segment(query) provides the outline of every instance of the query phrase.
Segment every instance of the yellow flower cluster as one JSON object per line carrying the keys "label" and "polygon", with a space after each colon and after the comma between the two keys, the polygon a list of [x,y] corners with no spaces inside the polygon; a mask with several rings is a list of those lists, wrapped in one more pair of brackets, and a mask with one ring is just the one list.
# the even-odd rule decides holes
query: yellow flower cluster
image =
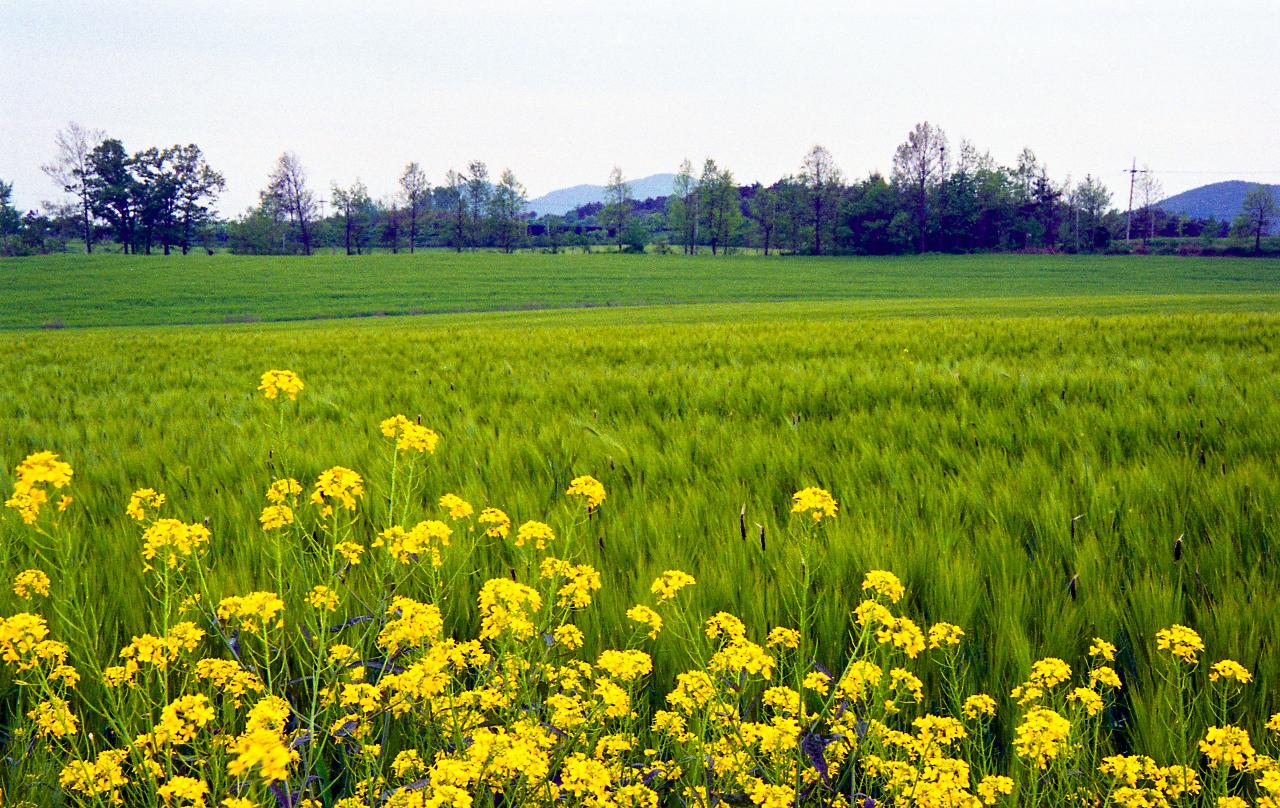
{"label": "yellow flower cluster", "polygon": [[1112,755],[1104,758],[1098,768],[1100,772],[1112,778],[1113,786],[1110,795],[1111,802],[1126,808],[1142,808],[1146,806],[1160,806],[1165,807],[1187,795],[1201,794],[1202,786],[1195,770],[1180,765],[1160,766],[1150,757],[1139,755]]}
{"label": "yellow flower cluster", "polygon": [[27,717],[33,721],[37,732],[40,736],[50,738],[64,738],[75,735],[78,730],[78,721],[75,715],[71,713],[69,704],[63,699],[57,696],[52,697],[38,704],[27,713]]}
{"label": "yellow flower cluster", "polygon": [[1018,756],[1037,768],[1045,769],[1055,760],[1068,752],[1071,725],[1068,720],[1052,709],[1037,707],[1029,710],[1015,732],[1014,747]]}
{"label": "yellow flower cluster", "polygon": [[258,519],[264,531],[279,530],[295,523],[296,500],[302,491],[302,486],[297,480],[290,478],[282,478],[273,482],[266,492],[266,498],[269,503],[263,510]]}
{"label": "yellow flower cluster", "polygon": [[227,767],[227,773],[234,777],[242,777],[254,771],[268,784],[287,780],[290,768],[300,757],[297,751],[291,748],[284,732],[291,710],[288,702],[281,697],[272,695],[261,700],[249,711],[245,730],[229,744],[229,751],[233,756]]}
{"label": "yellow flower cluster", "polygon": [[1209,677],[1210,681],[1215,682],[1221,681],[1228,682],[1236,682],[1240,684],[1246,684],[1252,681],[1253,677],[1249,671],[1237,662],[1230,660],[1220,660],[1211,666]]}
{"label": "yellow flower cluster", "polygon": [[284,624],[281,615],[284,609],[284,603],[275,592],[259,591],[240,596],[229,596],[222,599],[217,608],[217,616],[222,621],[236,621],[240,629],[253,634],[257,634],[271,627],[282,628]]}
{"label": "yellow flower cluster", "polygon": [[526,521],[518,529],[514,543],[518,547],[523,547],[527,544],[532,543],[536,550],[543,550],[556,539],[553,529],[545,523],[536,521]]}
{"label": "yellow flower cluster", "polygon": [[[18,512],[24,523],[33,525],[38,519],[41,508],[50,500],[45,486],[61,489],[69,486],[73,473],[72,467],[67,463],[58,459],[58,455],[47,450],[28,455],[14,470],[14,487],[11,497],[5,501],[5,506]],[[72,500],[64,495],[58,505],[59,511],[64,511]]]}
{"label": "yellow flower cluster", "polygon": [[290,400],[296,400],[304,385],[299,376],[291,370],[268,370],[262,374],[258,389],[268,399],[275,399],[282,393],[288,396]]}
{"label": "yellow flower cluster", "polygon": [[39,569],[29,569],[21,572],[16,575],[13,582],[13,590],[16,595],[25,600],[29,600],[35,595],[48,596],[50,592],[50,580],[48,575]]}
{"label": "yellow flower cluster", "polygon": [[128,751],[111,749],[100,752],[94,761],[74,760],[65,765],[60,773],[59,783],[62,788],[85,797],[104,798],[107,803],[114,805],[124,805],[121,789],[131,783],[124,771],[124,765],[128,757]]}
{"label": "yellow flower cluster", "polygon": [[899,603],[905,592],[905,588],[897,576],[890,572],[882,570],[872,570],[865,574],[861,587],[863,591],[870,591],[887,599],[894,604]]}
{"label": "yellow flower cluster", "polygon": [[825,518],[832,518],[836,516],[838,509],[838,503],[827,490],[816,487],[807,487],[793,494],[791,513],[800,514],[808,513],[815,522],[820,522]]}
{"label": "yellow flower cluster", "polygon": [[683,588],[693,585],[697,582],[694,577],[684,572],[677,570],[667,570],[653,582],[650,589],[651,593],[657,596],[657,602],[661,604],[673,599]]}
{"label": "yellow flower cluster", "polygon": [[1212,768],[1224,766],[1241,771],[1249,770],[1256,754],[1247,730],[1231,725],[1209,727],[1204,738],[1199,743],[1199,749],[1204,754]]}
{"label": "yellow flower cluster", "polygon": [[450,519],[459,520],[470,517],[474,512],[473,507],[467,502],[455,494],[447,493],[440,497],[438,502],[439,506],[447,512]]}
{"label": "yellow flower cluster", "polygon": [[661,616],[653,609],[642,604],[638,604],[626,611],[626,617],[630,620],[648,627],[647,636],[652,639],[656,638],[663,628],[663,622]]}
{"label": "yellow flower cluster", "polygon": [[144,532],[142,538],[143,546],[144,570],[152,570],[151,562],[159,558],[167,569],[182,569],[186,561],[198,552],[210,539],[210,531],[201,524],[186,524],[177,519],[163,518],[154,521]]}
{"label": "yellow flower cluster", "polygon": [[407,531],[403,527],[393,526],[382,532],[373,546],[386,546],[388,553],[401,564],[410,564],[425,556],[433,567],[440,568],[443,564],[442,550],[450,545],[452,530],[446,523],[436,520],[427,520],[419,523]]}
{"label": "yellow flower cluster", "polygon": [[408,419],[402,414],[398,414],[390,418],[383,420],[380,424],[380,431],[386,437],[395,439],[397,449],[404,451],[415,451],[421,453],[434,453],[439,440],[439,435],[432,430]]}
{"label": "yellow flower cluster", "polygon": [[547,557],[540,563],[540,578],[561,584],[556,591],[557,605],[575,609],[580,609],[590,605],[593,593],[601,589],[601,580],[599,572],[589,565],[572,563],[553,557]]}
{"label": "yellow flower cluster", "polygon": [[600,481],[589,475],[581,475],[572,480],[569,487],[566,491],[568,495],[582,497],[589,512],[593,511],[599,507],[606,498],[607,494],[604,486]]}
{"label": "yellow flower cluster", "polygon": [[1189,665],[1195,665],[1198,661],[1198,654],[1206,649],[1199,634],[1192,629],[1182,625],[1176,624],[1170,627],[1159,630],[1156,635],[1157,649],[1167,651],[1176,658]]}
{"label": "yellow flower cluster", "polygon": [[359,474],[345,467],[335,466],[320,474],[311,495],[311,502],[320,507],[323,515],[328,516],[334,504],[341,504],[344,509],[352,512],[356,506],[356,499],[364,496],[363,478]]}
{"label": "yellow flower cluster", "polygon": [[527,639],[535,634],[536,628],[530,617],[542,609],[542,596],[534,589],[526,585],[506,579],[490,579],[481,588],[478,598],[478,604],[482,620],[480,639],[494,639],[506,634],[516,639]]}
{"label": "yellow flower cluster", "polygon": [[158,512],[166,501],[166,495],[151,488],[142,488],[134,491],[126,508],[125,514],[136,521],[144,521],[150,518],[154,518],[154,514],[149,514],[148,511]]}
{"label": "yellow flower cluster", "polygon": [[477,519],[480,524],[488,526],[483,533],[487,536],[493,538],[505,538],[509,533],[511,526],[511,519],[504,511],[492,507],[488,507],[483,509]]}

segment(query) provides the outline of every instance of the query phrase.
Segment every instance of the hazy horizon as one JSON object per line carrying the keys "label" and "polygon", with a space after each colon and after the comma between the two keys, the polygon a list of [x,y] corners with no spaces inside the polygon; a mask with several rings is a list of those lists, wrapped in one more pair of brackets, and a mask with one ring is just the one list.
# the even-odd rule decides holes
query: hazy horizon
{"label": "hazy horizon", "polygon": [[955,147],[963,137],[1005,164],[1030,146],[1055,179],[1099,176],[1124,205],[1130,160],[1153,167],[1167,195],[1222,179],[1280,183],[1280,111],[1263,101],[1280,64],[1273,45],[1280,15],[1269,2],[1221,3],[1208,19],[1204,4],[1133,3],[1120,10],[1095,1],[1055,10],[1008,2],[970,3],[961,8],[918,2],[893,6],[814,2],[780,12],[772,3],[704,3],[693,9],[665,0],[641,6],[564,2],[545,9],[507,2],[431,6],[388,2],[359,10],[328,4],[230,2],[194,8],[168,3],[15,2],[0,7],[0,68],[12,81],[0,98],[0,178],[15,183],[15,205],[25,210],[62,196],[38,167],[54,157],[54,134],[73,120],[122,140],[129,150],[194,141],[228,181],[218,209],[231,217],[254,202],[280,152],[297,152],[318,194],[361,178],[376,198],[390,196],[405,162],[418,161],[436,185],[448,169],[484,159],[494,174],[510,166],[532,197],[577,184],[604,184],[613,165],[633,178],[675,171],[682,159],[714,158],[744,184],[793,174],[810,145],[823,143],[851,179],[889,169],[894,147],[922,119],[944,127]]}

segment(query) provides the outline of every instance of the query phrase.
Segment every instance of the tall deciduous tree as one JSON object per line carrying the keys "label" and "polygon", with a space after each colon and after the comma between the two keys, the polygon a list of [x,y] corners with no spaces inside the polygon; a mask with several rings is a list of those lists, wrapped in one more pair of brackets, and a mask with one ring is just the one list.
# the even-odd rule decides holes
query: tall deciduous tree
{"label": "tall deciduous tree", "polygon": [[405,212],[409,229],[409,252],[413,254],[418,238],[418,226],[426,203],[430,198],[430,183],[417,162],[410,162],[405,168],[400,178],[401,197],[405,206]]}
{"label": "tall deciduous tree", "polygon": [[1264,185],[1255,185],[1246,194],[1239,213],[1233,222],[1232,231],[1238,235],[1254,237],[1254,252],[1261,252],[1261,238],[1267,234],[1271,223],[1277,216],[1277,204],[1271,189]]}
{"label": "tall deciduous tree", "polygon": [[358,178],[349,188],[344,188],[333,182],[331,188],[331,199],[336,211],[342,220],[344,233],[344,247],[347,255],[361,254],[368,239],[368,231],[370,224],[370,210],[373,205],[366,187]]}
{"label": "tall deciduous tree", "polygon": [[137,220],[136,204],[138,196],[138,183],[132,171],[133,162],[120,141],[115,139],[106,139],[91,151],[88,160],[89,168],[86,183],[93,207],[93,214],[104,219],[110,224],[123,251],[127,253],[134,249]]}
{"label": "tall deciduous tree", "polygon": [[815,255],[823,255],[823,236],[834,208],[834,202],[842,182],[842,176],[829,151],[820,145],[814,145],[802,160],[801,179],[807,191],[813,229],[813,251]]}
{"label": "tall deciduous tree", "polygon": [[73,121],[68,124],[67,128],[58,132],[55,137],[57,153],[53,161],[41,167],[43,172],[77,200],[86,252],[91,254],[94,240],[93,203],[88,181],[92,169],[89,158],[95,147],[105,139],[105,133],[99,130],[85,128]]}
{"label": "tall deciduous tree", "polygon": [[441,189],[441,193],[444,197],[445,207],[449,212],[450,219],[449,234],[450,246],[460,253],[467,244],[467,201],[466,197],[467,181],[464,175],[450,168],[446,175],[445,186]]}
{"label": "tall deciduous tree", "polygon": [[177,184],[176,207],[177,211],[178,243],[183,254],[187,255],[198,232],[209,224],[212,219],[212,206],[226,186],[224,177],[209,166],[200,148],[194,144],[175,148],[173,163]]}
{"label": "tall deciduous tree", "polygon": [[623,250],[628,222],[633,202],[631,187],[625,180],[621,168],[616,166],[611,171],[605,191],[605,203],[601,213],[601,220],[605,227],[614,230],[616,242],[619,252]]}
{"label": "tall deciduous tree", "polygon": [[704,237],[711,245],[713,257],[721,250],[726,252],[732,248],[741,219],[741,198],[731,171],[719,168],[713,159],[707,158],[699,182],[699,204],[705,229]]}
{"label": "tall deciduous tree", "polygon": [[1140,205],[1144,219],[1144,228],[1143,243],[1147,244],[1155,234],[1156,205],[1163,198],[1164,194],[1162,185],[1150,168],[1144,165],[1143,172],[1138,176],[1135,187],[1136,197]]}
{"label": "tall deciduous tree", "polygon": [[669,227],[675,234],[685,254],[693,254],[697,251],[699,217],[697,180],[694,176],[691,162],[685,158],[673,182],[673,190],[668,202],[667,214]]}
{"label": "tall deciduous tree", "polygon": [[524,235],[524,210],[527,199],[525,188],[516,178],[511,169],[504,169],[497,184],[492,190],[490,202],[490,217],[493,223],[493,231],[498,245],[505,253],[512,253]]}
{"label": "tall deciduous tree", "polygon": [[284,213],[298,227],[303,255],[311,255],[311,239],[310,226],[315,218],[316,203],[313,193],[308,186],[306,172],[295,153],[286,152],[281,154],[269,178],[267,188],[263,193],[264,201]]}
{"label": "tall deciduous tree", "polygon": [[757,183],[749,204],[750,216],[755,225],[765,257],[769,255],[773,236],[777,228],[778,216],[778,193],[774,189],[763,186]]}
{"label": "tall deciduous tree", "polygon": [[929,222],[929,205],[932,194],[945,179],[947,166],[947,139],[944,130],[925,122],[916,125],[903,143],[898,146],[893,160],[892,183],[902,196],[904,204],[914,225],[917,252],[925,252]]}
{"label": "tall deciduous tree", "polygon": [[1090,251],[1106,245],[1107,231],[1103,224],[1103,218],[1111,205],[1112,195],[1102,182],[1090,175],[1086,175],[1085,179],[1076,185],[1071,194],[1071,201],[1074,215],[1072,225],[1078,250]]}
{"label": "tall deciduous tree", "polygon": [[485,239],[485,234],[491,189],[487,165],[482,161],[472,161],[468,166],[466,184],[466,203],[470,215],[469,232],[469,244],[473,250],[482,245]]}

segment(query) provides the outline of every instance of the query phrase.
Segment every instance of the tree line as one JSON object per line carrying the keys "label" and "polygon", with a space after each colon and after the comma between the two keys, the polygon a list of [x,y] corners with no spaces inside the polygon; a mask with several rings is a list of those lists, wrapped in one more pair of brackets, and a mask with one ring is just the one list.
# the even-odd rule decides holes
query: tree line
{"label": "tree line", "polygon": [[954,147],[943,129],[923,121],[910,131],[893,155],[891,172],[847,180],[828,150],[816,145],[803,156],[796,172],[769,184],[738,185],[732,171],[708,157],[698,169],[687,158],[679,167],[669,196],[637,201],[620,167],[611,171],[603,201],[560,215],[534,216],[526,211],[527,192],[509,168],[493,177],[483,160],[449,171],[434,185],[417,161],[403,167],[394,195],[375,200],[360,179],[318,190],[295,153],[280,154],[255,205],[228,222],[215,219],[211,207],[226,184],[195,145],[149,148],[130,154],[120,141],[73,124],[57,135],[55,159],[43,169],[68,193],[70,202],[20,217],[7,202],[12,189],[0,181],[0,238],[38,252],[68,233],[76,234],[90,253],[98,240],[108,239],[127,252],[225,248],[243,254],[310,254],[320,247],[358,255],[375,249],[395,252],[431,248],[456,250],[585,249],[607,245],[616,250],[724,254],[748,248],[768,254],[853,255],[936,252],[1029,251],[1100,252],[1123,240],[1127,250],[1136,239],[1239,236],[1252,239],[1257,251],[1276,214],[1276,202],[1264,185],[1252,190],[1234,223],[1174,216],[1158,208],[1163,194],[1152,172],[1135,173],[1132,203],[1122,210],[1113,205],[1113,194],[1097,177],[1057,181],[1029,148],[1008,166],[964,140]]}

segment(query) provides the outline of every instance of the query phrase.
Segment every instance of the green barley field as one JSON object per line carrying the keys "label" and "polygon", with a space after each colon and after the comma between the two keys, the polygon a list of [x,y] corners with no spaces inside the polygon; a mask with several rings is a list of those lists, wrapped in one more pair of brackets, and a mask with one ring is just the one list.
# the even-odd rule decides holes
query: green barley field
{"label": "green barley field", "polygon": [[[1170,720],[1173,689],[1152,638],[1170,624],[1194,626],[1206,644],[1204,663],[1237,659],[1255,679],[1238,697],[1236,722],[1260,737],[1280,698],[1280,261],[1011,256],[849,260],[693,259],[679,257],[430,255],[299,259],[73,257],[0,261],[0,487],[9,495],[12,469],[31,452],[53,450],[74,467],[73,504],[39,536],[9,508],[0,519],[0,579],[39,565],[51,575],[50,628],[84,672],[116,664],[119,649],[170,615],[140,557],[141,527],[124,514],[132,490],[149,486],[167,494],[166,515],[209,526],[201,590],[208,600],[278,586],[291,615],[326,572],[322,530],[266,539],[257,519],[272,480],[290,475],[309,488],[323,469],[345,465],[365,477],[366,493],[344,530],[367,545],[386,526],[441,518],[436,499],[445,492],[556,528],[562,554],[600,570],[602,587],[579,619],[589,653],[636,643],[635,625],[623,616],[664,569],[686,570],[698,583],[680,595],[692,629],[644,641],[656,664],[645,699],[660,707],[672,681],[707,649],[697,624],[719,610],[739,615],[759,640],[770,627],[810,622],[813,660],[828,670],[841,666],[865,571],[892,570],[909,592],[899,607],[923,625],[945,620],[963,627],[959,690],[994,694],[1001,705],[992,735],[1010,738],[1015,720],[1008,693],[1044,655],[1080,664],[1095,636],[1116,643],[1123,687],[1100,720],[1109,748],[1189,760],[1214,707],[1196,700],[1180,726]],[[417,573],[396,581],[401,593],[439,600],[448,630],[472,638],[480,627],[475,593],[486,579],[524,576],[526,551],[459,528],[439,582]],[[434,455],[395,459],[378,422],[399,412],[440,434]],[[20,675],[0,670],[0,745],[13,762],[23,742]],[[812,528],[790,512],[793,491],[824,487],[840,504],[838,516]],[[110,735],[112,694],[86,672],[78,693],[86,723]],[[353,597],[334,619],[360,617],[389,582],[367,565],[354,574]],[[266,369],[293,369],[307,385],[296,402],[266,400],[255,388]],[[601,480],[609,496],[588,519],[564,491],[579,474]],[[40,805],[38,760],[0,774],[11,794]],[[927,704],[942,708],[950,682],[924,672]],[[5,585],[0,617],[33,608]],[[373,318],[358,315],[536,309]]]}

